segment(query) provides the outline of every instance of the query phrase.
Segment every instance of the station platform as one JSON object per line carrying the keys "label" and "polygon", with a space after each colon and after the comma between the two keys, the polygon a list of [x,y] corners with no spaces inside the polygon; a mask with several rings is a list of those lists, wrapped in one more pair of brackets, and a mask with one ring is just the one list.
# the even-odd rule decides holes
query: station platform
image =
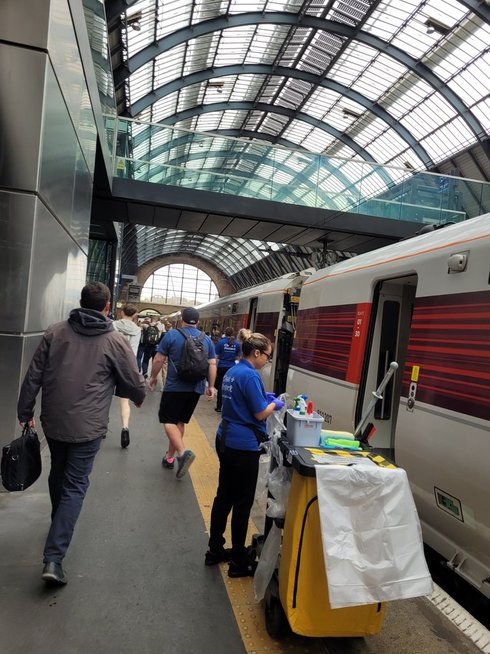
{"label": "station platform", "polygon": [[[226,565],[206,567],[204,563],[211,506],[216,491],[218,463],[214,448],[214,437],[219,418],[213,404],[202,398],[186,433],[186,445],[198,454],[188,476],[177,482],[174,472],[160,466],[167,443],[157,417],[160,392],[148,394],[142,409],[132,408],[130,448],[122,450],[119,444],[120,424],[118,399],[112,403],[109,433],[96,460],[90,487],[64,566],[70,583],[65,588],[46,588],[41,580],[43,543],[48,530],[50,507],[47,483],[49,452],[43,449],[43,476],[25,493],[0,493],[0,651],[4,654],[226,654],[298,653],[349,654],[477,654],[482,651],[426,598],[388,603],[384,626],[379,635],[368,638],[309,639],[292,634],[278,640],[270,639],[265,629],[263,609],[254,599],[252,579],[228,579]],[[263,526],[263,497],[258,497],[252,516],[250,534],[260,532]]]}

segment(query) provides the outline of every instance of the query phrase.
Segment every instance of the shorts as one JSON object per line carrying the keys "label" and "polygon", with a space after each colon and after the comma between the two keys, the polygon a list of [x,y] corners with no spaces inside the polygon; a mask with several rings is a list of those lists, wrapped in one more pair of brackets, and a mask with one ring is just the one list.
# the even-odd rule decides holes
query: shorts
{"label": "shorts", "polygon": [[179,392],[166,391],[162,392],[159,413],[159,421],[163,424],[168,423],[172,424],[183,423],[187,424],[190,420],[196,407],[200,397],[200,393],[190,392]]}

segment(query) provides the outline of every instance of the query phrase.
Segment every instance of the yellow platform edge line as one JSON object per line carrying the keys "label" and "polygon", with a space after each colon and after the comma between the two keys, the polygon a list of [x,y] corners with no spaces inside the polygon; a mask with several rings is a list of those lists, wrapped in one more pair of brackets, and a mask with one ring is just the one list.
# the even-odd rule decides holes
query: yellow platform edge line
{"label": "yellow platform edge line", "polygon": [[[285,647],[279,642],[269,637],[265,628],[262,604],[255,601],[252,578],[236,579],[230,579],[227,575],[227,564],[220,564],[220,569],[222,576],[246,652],[250,654],[273,653],[294,652],[295,648],[291,649],[291,642]],[[192,418],[186,429],[185,435],[186,447],[190,448],[196,455],[195,463],[190,468],[189,473],[207,532],[209,535],[211,507],[216,493],[218,480],[219,464],[217,456],[195,418]],[[249,520],[249,539],[255,531],[254,524]],[[231,542],[229,528],[226,534],[227,543]]]}

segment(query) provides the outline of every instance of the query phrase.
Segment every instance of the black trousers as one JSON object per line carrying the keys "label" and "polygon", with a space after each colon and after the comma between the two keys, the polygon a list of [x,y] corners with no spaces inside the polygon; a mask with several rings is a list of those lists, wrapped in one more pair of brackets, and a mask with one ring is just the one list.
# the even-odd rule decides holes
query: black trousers
{"label": "black trousers", "polygon": [[142,362],[142,375],[146,378],[148,371],[149,362],[154,356],[156,352],[156,345],[148,345],[148,344],[144,346],[144,352]]}
{"label": "black trousers", "polygon": [[209,546],[210,550],[219,552],[225,543],[224,533],[226,528],[228,515],[232,511],[231,527],[232,543],[232,555],[233,561],[239,564],[246,561],[247,557],[245,544],[249,518],[254,499],[258,475],[260,452],[237,450],[225,447],[224,453],[220,453],[220,440],[216,438],[216,449],[220,463],[218,490],[212,506]]}
{"label": "black trousers", "polygon": [[216,378],[215,385],[217,392],[217,403],[216,408],[221,410],[222,406],[222,388],[223,378],[230,368],[228,367],[221,367],[217,366],[217,373]]}

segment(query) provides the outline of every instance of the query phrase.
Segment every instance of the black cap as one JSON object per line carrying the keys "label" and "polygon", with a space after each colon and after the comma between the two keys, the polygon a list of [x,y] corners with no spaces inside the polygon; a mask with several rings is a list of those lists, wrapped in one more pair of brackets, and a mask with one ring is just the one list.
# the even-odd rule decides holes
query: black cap
{"label": "black cap", "polygon": [[182,312],[182,319],[185,323],[193,325],[197,324],[199,320],[199,313],[196,309],[191,307],[186,307]]}

